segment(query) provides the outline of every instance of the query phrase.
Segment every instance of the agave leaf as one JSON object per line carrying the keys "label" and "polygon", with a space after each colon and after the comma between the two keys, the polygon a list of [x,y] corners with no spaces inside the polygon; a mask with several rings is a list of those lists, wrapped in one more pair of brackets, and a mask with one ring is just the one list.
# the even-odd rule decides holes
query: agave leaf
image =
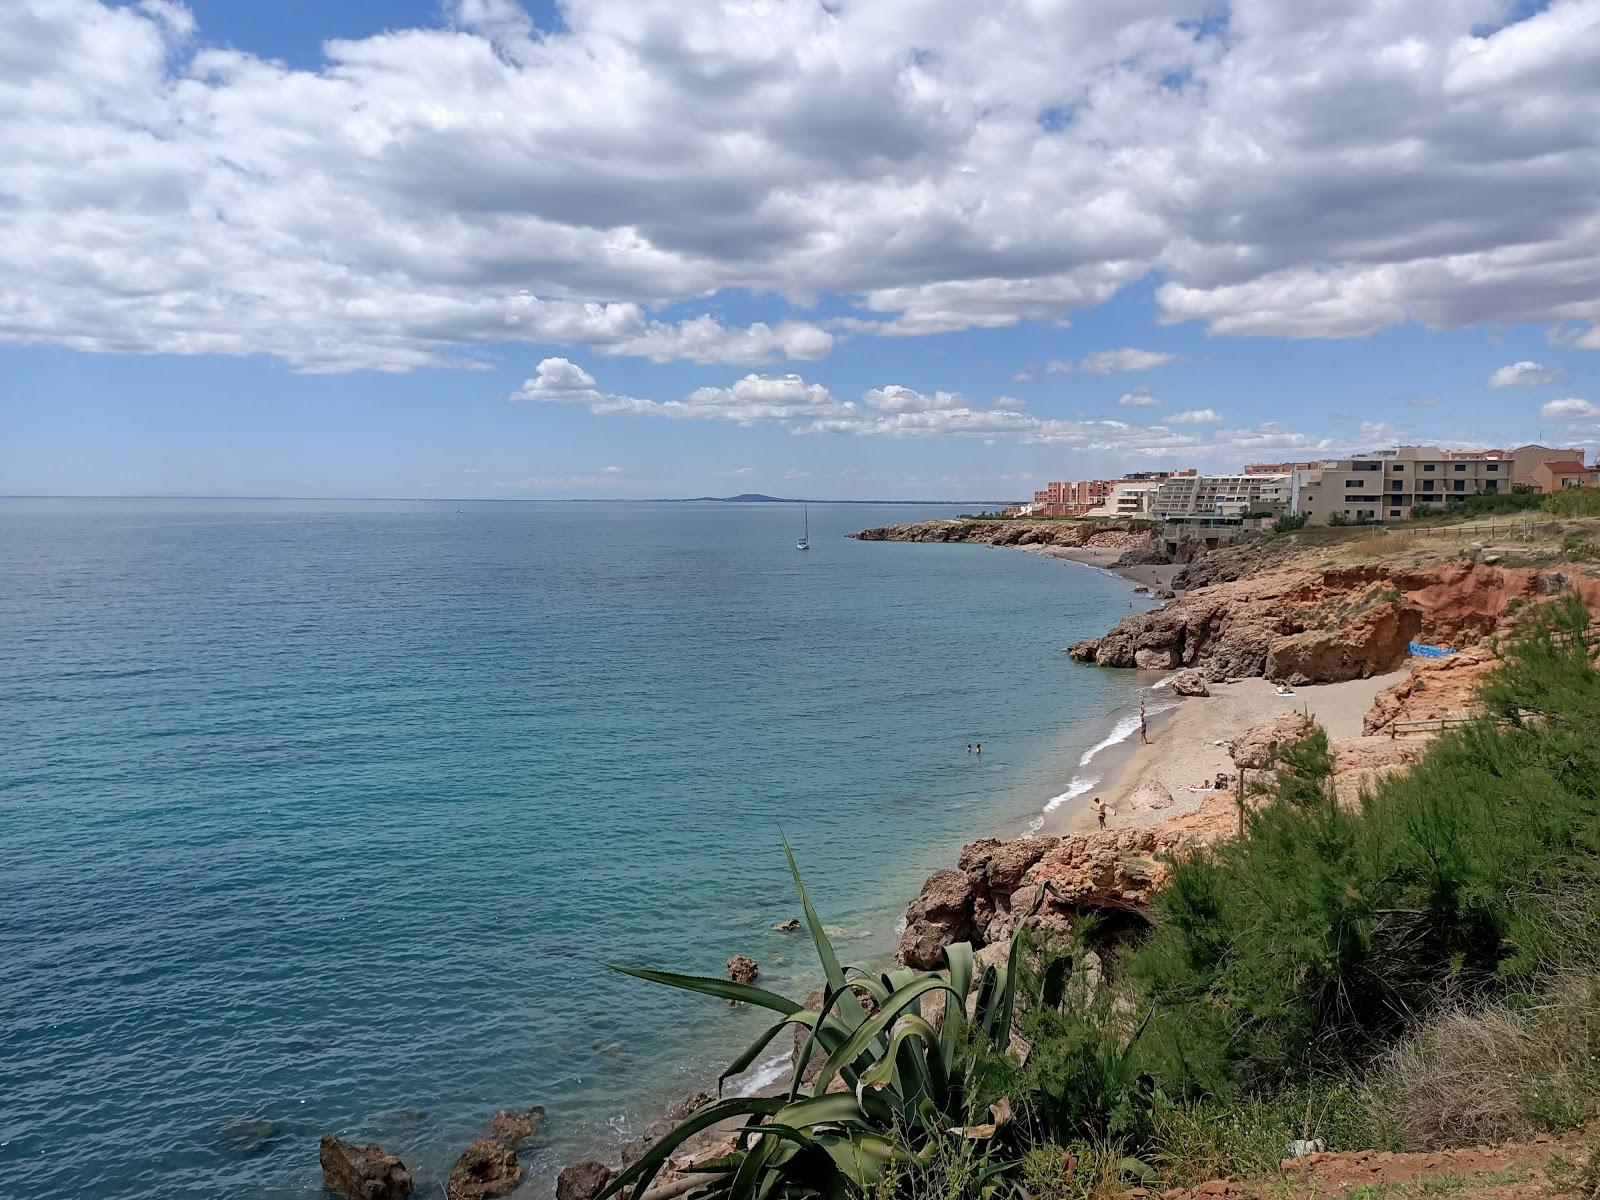
{"label": "agave leaf", "polygon": [[789,1100],[795,1100],[803,1086],[804,1074],[819,1042],[829,1054],[849,1036],[851,1029],[840,1020],[830,1015],[830,1011],[838,1001],[840,993],[830,987],[825,988],[821,1008],[813,1013],[809,1009],[793,1018],[798,1022],[809,1024],[811,1028],[796,1059],[789,1088]]}
{"label": "agave leaf", "polygon": [[903,1161],[908,1157],[904,1151],[880,1136],[857,1134],[820,1137],[816,1139],[841,1170],[858,1188],[867,1189],[877,1182],[889,1162],[897,1160]]}
{"label": "agave leaf", "polygon": [[753,1200],[758,1181],[771,1156],[780,1143],[775,1136],[762,1138],[759,1143],[748,1150],[729,1184],[729,1200]]}
{"label": "agave leaf", "polygon": [[905,1042],[916,1038],[925,1044],[927,1058],[936,1062],[940,1060],[940,1046],[939,1035],[925,1019],[917,1015],[907,1015],[902,1019],[903,1023],[894,1033],[888,1051],[875,1066],[861,1076],[861,1085],[869,1087],[885,1086],[895,1081],[897,1053]]}
{"label": "agave leaf", "polygon": [[716,977],[682,974],[608,963],[608,968],[633,977],[715,997],[747,1003],[789,1016],[804,1010],[802,1005],[770,991]]}
{"label": "agave leaf", "polygon": [[833,1125],[849,1122],[864,1123],[865,1116],[855,1096],[849,1093],[832,1093],[803,1099],[785,1105],[774,1113],[773,1121],[778,1124],[800,1129],[818,1125]]}
{"label": "agave leaf", "polygon": [[[1009,950],[1006,970],[1001,989],[998,1030],[994,1040],[997,1049],[1004,1050],[1009,1044],[1014,1017],[1015,995],[1018,977],[1018,966],[1023,938],[1014,935]],[[1039,902],[1044,897],[1041,887]]]}
{"label": "agave leaf", "polygon": [[[842,967],[805,888],[790,846],[785,836],[784,841],[785,854],[803,911],[804,917],[821,961],[827,984],[836,989],[844,988],[846,981]],[[841,1002],[841,1013],[847,1022],[852,1024],[863,1018],[864,1011],[852,993],[846,992],[847,999]]]}
{"label": "agave leaf", "polygon": [[897,1020],[904,1009],[918,1000],[922,995],[935,990],[948,990],[948,983],[936,976],[929,976],[918,980],[890,996],[877,1014],[859,1024],[848,1040],[832,1053],[819,1074],[815,1086],[816,1091],[824,1092],[834,1077],[845,1067],[852,1063]]}
{"label": "agave leaf", "polygon": [[941,1035],[946,1063],[953,1062],[966,1034],[966,1001],[971,988],[973,968],[973,953],[970,943],[962,942],[946,947],[945,956],[948,964],[951,994],[946,999]]}
{"label": "agave leaf", "polygon": [[632,1185],[635,1200],[643,1194],[662,1166],[679,1145],[700,1131],[733,1117],[770,1115],[781,1107],[782,1100],[770,1097],[740,1097],[714,1102],[689,1115],[645,1152],[637,1162],[617,1175],[598,1196],[598,1200],[619,1194],[623,1188]]}

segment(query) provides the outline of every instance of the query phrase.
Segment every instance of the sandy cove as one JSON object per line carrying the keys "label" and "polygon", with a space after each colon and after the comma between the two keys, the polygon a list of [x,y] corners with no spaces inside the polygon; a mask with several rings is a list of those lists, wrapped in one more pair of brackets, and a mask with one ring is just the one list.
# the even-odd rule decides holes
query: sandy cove
{"label": "sandy cove", "polygon": [[[1106,773],[1105,783],[1073,803],[1047,815],[1041,833],[1054,835],[1092,830],[1097,824],[1090,803],[1098,796],[1114,810],[1106,823],[1109,829],[1193,824],[1189,819],[1221,801],[1233,812],[1233,795],[1189,791],[1191,786],[1222,773],[1237,774],[1226,744],[1251,729],[1288,713],[1305,713],[1325,727],[1331,740],[1361,737],[1364,719],[1378,693],[1408,677],[1404,669],[1365,679],[1297,688],[1292,696],[1277,696],[1272,683],[1260,677],[1210,685],[1210,696],[1183,698],[1176,708],[1158,714],[1150,722],[1150,744],[1141,746],[1136,737],[1103,752],[1095,764]],[[1162,784],[1173,796],[1171,807],[1156,809],[1132,803],[1139,786],[1150,781]],[[1166,689],[1151,692],[1154,703],[1166,703]]]}

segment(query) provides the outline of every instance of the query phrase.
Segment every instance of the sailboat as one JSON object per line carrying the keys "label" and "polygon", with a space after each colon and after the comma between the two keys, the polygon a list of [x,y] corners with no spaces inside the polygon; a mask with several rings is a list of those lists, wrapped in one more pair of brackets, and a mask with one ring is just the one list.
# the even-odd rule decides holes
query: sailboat
{"label": "sailboat", "polygon": [[809,516],[808,507],[804,511],[804,518],[805,522],[803,536],[796,541],[796,549],[800,551],[805,551],[809,549]]}

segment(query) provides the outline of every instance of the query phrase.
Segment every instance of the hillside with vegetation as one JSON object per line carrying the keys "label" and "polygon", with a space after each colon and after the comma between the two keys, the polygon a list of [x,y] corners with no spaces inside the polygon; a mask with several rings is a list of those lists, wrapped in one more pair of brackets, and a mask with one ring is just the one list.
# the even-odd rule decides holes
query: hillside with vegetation
{"label": "hillside with vegetation", "polygon": [[[1356,1161],[1378,1195],[1594,1193],[1600,1162],[1577,1129],[1600,1115],[1600,737],[1600,673],[1588,610],[1571,598],[1524,607],[1478,687],[1476,719],[1437,737],[1410,771],[1381,778],[1352,805],[1337,798],[1327,737],[1320,729],[1282,749],[1248,806],[1244,836],[1172,854],[1150,921],[1081,922],[1067,935],[1023,922],[1003,961],[952,944],[941,972],[841,965],[803,886],[799,892],[819,961],[819,993],[797,1000],[727,980],[625,968],[644,979],[771,1011],[772,1024],[728,1072],[742,1071],[780,1038],[797,1040],[793,1072],[779,1094],[708,1101],[609,1184],[613,1195],[947,1197],[1011,1196],[1061,1200],[1201,1187],[1203,1194],[1310,1195],[1349,1188]],[[1517,1139],[1497,1157],[1452,1150]],[[1365,1151],[1364,1159],[1326,1158],[1320,1152]],[[1308,1153],[1291,1171],[1278,1163]]]}

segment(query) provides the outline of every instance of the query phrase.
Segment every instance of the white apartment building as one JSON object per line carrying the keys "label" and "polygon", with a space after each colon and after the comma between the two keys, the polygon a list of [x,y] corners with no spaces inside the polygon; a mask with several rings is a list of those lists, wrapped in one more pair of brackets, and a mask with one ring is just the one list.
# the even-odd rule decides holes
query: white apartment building
{"label": "white apartment building", "polygon": [[1216,475],[1198,474],[1172,477],[1161,482],[1153,499],[1151,515],[1158,519],[1170,521],[1223,520],[1236,522],[1248,514],[1282,515],[1290,510],[1293,477],[1289,474],[1250,474]]}

